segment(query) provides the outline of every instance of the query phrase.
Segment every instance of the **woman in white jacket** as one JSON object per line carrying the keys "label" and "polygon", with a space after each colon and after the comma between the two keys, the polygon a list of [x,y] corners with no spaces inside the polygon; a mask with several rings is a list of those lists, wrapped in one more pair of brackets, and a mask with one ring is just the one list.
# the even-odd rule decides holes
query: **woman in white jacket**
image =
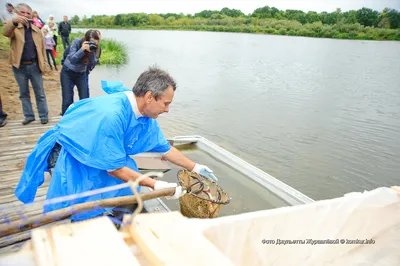
{"label": "woman in white jacket", "polygon": [[56,52],[57,43],[58,39],[58,29],[57,24],[54,19],[54,16],[52,15],[50,15],[48,20],[46,22],[47,27],[48,25],[48,30],[49,32],[52,36],[54,40],[55,44],[54,48]]}

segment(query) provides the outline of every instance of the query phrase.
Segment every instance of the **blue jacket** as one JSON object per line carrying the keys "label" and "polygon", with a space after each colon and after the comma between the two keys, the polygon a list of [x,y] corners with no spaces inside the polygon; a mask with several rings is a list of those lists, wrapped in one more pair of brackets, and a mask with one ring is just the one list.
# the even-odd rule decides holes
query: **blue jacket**
{"label": "blue jacket", "polygon": [[[65,67],[74,72],[86,72],[89,70],[93,69],[94,67],[98,62],[98,58],[96,57],[94,52],[89,53],[89,62],[88,64],[84,64],[81,59],[82,59],[85,54],[85,53],[81,48],[81,38],[77,38],[73,40],[73,41],[67,48],[64,53],[63,59],[61,63]],[[64,58],[65,55],[65,60]]]}

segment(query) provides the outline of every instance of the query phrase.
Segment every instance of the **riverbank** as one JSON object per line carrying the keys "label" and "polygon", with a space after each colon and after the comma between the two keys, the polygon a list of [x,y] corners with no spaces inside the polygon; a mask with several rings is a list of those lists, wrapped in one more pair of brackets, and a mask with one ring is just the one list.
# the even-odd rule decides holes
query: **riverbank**
{"label": "riverbank", "polygon": [[[8,115],[8,120],[16,120],[23,119],[22,107],[19,98],[19,89],[12,72],[12,68],[8,62],[9,51],[10,47],[8,38],[0,34],[0,93],[2,100],[4,110]],[[64,51],[60,36],[58,39],[56,64],[58,65],[58,71],[54,70],[48,72],[43,75],[45,94],[46,94],[50,117],[55,116],[59,116],[61,109],[61,95],[60,72],[61,66],[59,66]],[[104,39],[101,44],[102,50],[102,54],[100,60],[100,64],[111,65],[120,65],[125,63],[127,59],[127,54],[126,47],[122,44],[114,40]],[[34,110],[36,110],[36,103],[33,91],[31,89],[31,99]],[[72,33],[71,39],[83,36],[85,33]],[[2,32],[2,27],[0,27],[0,32]]]}
{"label": "riverbank", "polygon": [[110,26],[104,25],[73,25],[74,28],[122,29],[141,30],[173,30],[196,31],[225,32],[263,34],[273,35],[294,36],[321,38],[341,39],[362,40],[385,40],[400,41],[400,29],[389,29],[366,27],[356,24],[330,25],[323,25],[322,23],[302,24],[291,21],[285,21],[283,20],[278,23],[263,25],[239,25],[235,26],[219,25],[162,25],[152,26],[148,25],[140,26],[118,26],[114,25]]}

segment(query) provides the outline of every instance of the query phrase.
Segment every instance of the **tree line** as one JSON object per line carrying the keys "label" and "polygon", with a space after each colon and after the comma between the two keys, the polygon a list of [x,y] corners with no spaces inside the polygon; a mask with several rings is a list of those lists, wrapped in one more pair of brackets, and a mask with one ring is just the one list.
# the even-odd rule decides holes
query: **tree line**
{"label": "tree line", "polygon": [[180,13],[155,14],[137,13],[110,15],[94,15],[89,18],[85,16],[81,18],[75,14],[70,21],[72,25],[84,27],[101,27],[116,28],[120,27],[190,29],[201,30],[262,33],[286,35],[297,35],[315,37],[366,39],[383,39],[400,40],[400,12],[394,9],[386,8],[380,12],[367,8],[342,12],[339,7],[332,13],[324,12],[319,13],[311,11],[307,12],[299,10],[280,10],[274,7],[265,6],[265,7],[255,9],[253,13],[245,15],[241,10],[224,8],[219,11],[213,10],[204,10],[193,15]]}

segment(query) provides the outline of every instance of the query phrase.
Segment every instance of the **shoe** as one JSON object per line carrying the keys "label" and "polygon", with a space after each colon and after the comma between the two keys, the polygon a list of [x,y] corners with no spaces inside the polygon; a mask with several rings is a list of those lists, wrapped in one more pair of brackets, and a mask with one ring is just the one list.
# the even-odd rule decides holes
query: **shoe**
{"label": "shoe", "polygon": [[56,67],[55,65],[55,70],[58,71],[57,65]]}
{"label": "shoe", "polygon": [[2,127],[6,125],[7,123],[8,122],[4,119],[5,120],[1,120],[0,123],[0,127]]}
{"label": "shoe", "polygon": [[41,124],[47,124],[48,122],[48,118],[41,118],[40,121],[41,119]]}
{"label": "shoe", "polygon": [[22,123],[24,125],[26,125],[36,120],[34,118],[32,119],[33,118],[29,119],[25,118]]}

